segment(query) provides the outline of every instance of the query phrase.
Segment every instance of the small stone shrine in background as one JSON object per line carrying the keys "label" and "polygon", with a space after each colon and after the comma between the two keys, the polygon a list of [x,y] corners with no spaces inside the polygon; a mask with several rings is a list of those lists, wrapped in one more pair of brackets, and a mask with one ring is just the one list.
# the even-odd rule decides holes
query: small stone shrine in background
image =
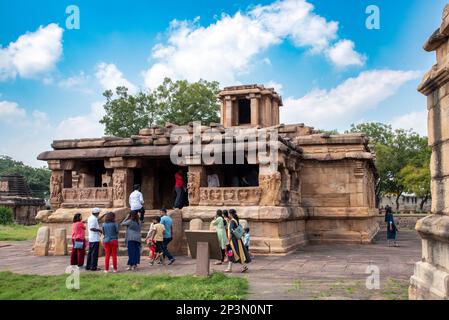
{"label": "small stone shrine in background", "polygon": [[19,224],[29,225],[32,224],[36,224],[35,218],[39,210],[42,210],[45,204],[42,199],[32,197],[31,191],[23,176],[17,174],[1,175],[0,178],[0,206],[12,208],[14,221]]}

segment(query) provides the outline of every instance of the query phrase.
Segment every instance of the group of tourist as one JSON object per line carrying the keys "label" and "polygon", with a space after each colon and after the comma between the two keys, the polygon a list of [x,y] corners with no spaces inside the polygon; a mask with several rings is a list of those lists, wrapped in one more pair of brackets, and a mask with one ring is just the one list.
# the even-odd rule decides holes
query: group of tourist
{"label": "group of tourist", "polygon": [[215,263],[216,265],[220,265],[224,263],[227,258],[228,266],[225,272],[232,272],[232,267],[234,263],[238,263],[242,265],[242,269],[241,272],[245,272],[248,270],[247,263],[251,263],[251,259],[249,251],[250,239],[249,227],[243,228],[240,223],[239,218],[235,209],[228,210],[217,210],[216,215],[211,224],[211,225],[215,227],[217,233],[222,254],[221,256],[221,260]]}
{"label": "group of tourist", "polygon": [[[82,220],[82,214],[76,213],[73,220],[71,265],[83,266],[86,248],[88,242],[88,247],[87,260],[85,270],[98,271],[98,256],[100,245],[101,235],[103,235],[103,243],[105,255],[105,268],[104,272],[109,272],[109,264],[112,257],[113,272],[117,272],[117,261],[119,229],[114,212],[108,212],[105,217],[105,221],[100,228],[98,220],[100,212],[100,208],[94,208],[87,221],[88,241],[85,240],[85,233],[86,227]],[[140,263],[142,248],[142,225],[145,220],[144,198],[140,190],[140,185],[133,185],[133,191],[129,197],[129,204],[131,211],[121,225],[126,227],[125,243],[126,243],[128,254],[127,270],[135,271]],[[153,265],[156,260],[161,264],[165,264],[165,258],[169,259],[167,264],[171,265],[175,260],[168,249],[168,244],[173,240],[173,222],[171,217],[167,215],[167,209],[162,209],[159,216],[154,217],[145,240],[150,250],[150,264]],[[176,179],[177,183],[176,188],[184,188],[184,181],[179,171]],[[177,198],[177,205],[182,207],[182,200]],[[183,190],[176,193],[182,195]]]}
{"label": "group of tourist", "polygon": [[[86,249],[88,245],[87,260],[85,269],[93,271],[101,270],[98,267],[98,257],[101,235],[105,254],[105,273],[109,272],[110,261],[112,257],[113,272],[117,272],[118,268],[117,263],[119,227],[115,220],[115,214],[111,212],[106,213],[104,222],[100,228],[98,221],[98,217],[100,212],[100,208],[95,208],[87,221],[88,237],[88,242],[85,238],[86,225],[82,221],[82,215],[78,212],[73,219],[71,264],[83,268]],[[165,258],[168,258],[168,265],[174,263],[176,259],[171,254],[168,249],[168,244],[173,240],[173,222],[171,217],[167,215],[167,209],[161,209],[161,216],[154,217],[146,238],[145,240],[150,250],[150,264],[153,265],[156,260],[161,264],[165,264]],[[125,242],[127,247],[128,253],[127,271],[135,271],[140,263],[142,244],[141,227],[142,223],[140,219],[139,214],[135,211],[131,211],[121,225],[127,227],[125,237]]]}

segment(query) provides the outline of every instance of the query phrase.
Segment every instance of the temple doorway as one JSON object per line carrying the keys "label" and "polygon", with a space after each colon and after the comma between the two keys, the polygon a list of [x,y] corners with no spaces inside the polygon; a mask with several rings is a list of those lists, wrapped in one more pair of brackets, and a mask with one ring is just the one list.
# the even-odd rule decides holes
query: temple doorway
{"label": "temple doorway", "polygon": [[239,125],[250,124],[251,122],[251,113],[250,100],[248,99],[239,99],[238,102],[238,117]]}
{"label": "temple doorway", "polygon": [[[169,158],[165,159],[144,159],[141,168],[134,170],[134,184],[140,184],[145,203],[145,209],[147,210],[162,209],[160,208],[172,209],[174,204],[176,194],[175,193],[175,174],[180,168],[172,163]],[[187,177],[184,175],[185,182]],[[184,203],[187,204],[185,199]]]}

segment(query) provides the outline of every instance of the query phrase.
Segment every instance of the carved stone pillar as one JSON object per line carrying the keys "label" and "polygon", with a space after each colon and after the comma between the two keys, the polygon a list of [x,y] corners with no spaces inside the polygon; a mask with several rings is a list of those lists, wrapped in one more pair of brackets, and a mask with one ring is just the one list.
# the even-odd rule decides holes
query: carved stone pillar
{"label": "carved stone pillar", "polygon": [[259,104],[260,96],[257,96],[253,94],[251,96],[250,94],[250,98],[251,118],[251,125],[254,126],[258,126],[259,124]]}
{"label": "carved stone pillar", "polygon": [[62,193],[63,183],[64,171],[62,170],[53,170],[51,175],[50,184],[50,202],[53,210],[54,209],[60,208],[61,204],[63,201]]}
{"label": "carved stone pillar", "polygon": [[232,124],[233,114],[233,105],[231,97],[226,97],[224,101],[225,108],[225,112],[223,113],[225,114],[224,125],[226,127],[232,127],[233,123]]}
{"label": "carved stone pillar", "polygon": [[127,207],[128,203],[127,198],[128,200],[129,195],[132,191],[133,175],[131,170],[127,168],[115,168],[113,174],[113,207]]}
{"label": "carved stone pillar", "polygon": [[418,90],[428,97],[428,120],[429,144],[432,148],[431,170],[432,182],[432,214],[417,222],[416,228],[422,239],[422,260],[416,263],[414,273],[410,280],[409,299],[449,299],[449,123],[448,119],[449,109],[449,55],[447,49],[449,45],[449,5],[447,5],[443,14],[443,21],[440,28],[434,33],[424,46],[425,51],[437,51],[437,63],[425,76]]}
{"label": "carved stone pillar", "polygon": [[278,206],[281,202],[281,197],[282,181],[280,172],[271,170],[269,166],[260,165],[259,174],[259,186],[261,189],[261,193],[260,206]]}
{"label": "carved stone pillar", "polygon": [[189,166],[188,177],[188,182],[187,184],[189,200],[189,206],[195,205],[199,205],[200,199],[200,186],[206,186],[206,179],[207,179],[205,170],[204,166]]}

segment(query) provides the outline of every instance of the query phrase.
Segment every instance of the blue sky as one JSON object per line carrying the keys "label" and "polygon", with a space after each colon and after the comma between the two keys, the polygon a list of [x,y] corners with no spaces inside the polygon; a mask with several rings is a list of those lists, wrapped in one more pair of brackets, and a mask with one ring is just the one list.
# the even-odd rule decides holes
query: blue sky
{"label": "blue sky", "polygon": [[[164,76],[195,81],[201,78],[220,81],[222,85],[257,83],[274,86],[282,94],[285,106],[281,112],[281,120],[286,123],[304,123],[323,129],[348,129],[351,123],[366,121],[380,121],[389,123],[396,127],[411,128],[422,134],[426,133],[426,117],[425,98],[415,91],[423,74],[435,61],[434,54],[424,52],[421,47],[430,34],[439,26],[445,1],[375,0],[334,0],[232,1],[228,0],[180,1],[131,1],[125,4],[121,1],[18,1],[0,0],[0,154],[6,154],[32,165],[45,165],[35,159],[39,151],[48,150],[53,139],[102,136],[104,130],[98,121],[102,114],[103,90],[125,84],[134,92],[154,87]],[[365,26],[367,5],[376,5],[380,10],[380,30],[368,30]],[[80,9],[80,30],[66,29],[66,7],[74,4]]]}

